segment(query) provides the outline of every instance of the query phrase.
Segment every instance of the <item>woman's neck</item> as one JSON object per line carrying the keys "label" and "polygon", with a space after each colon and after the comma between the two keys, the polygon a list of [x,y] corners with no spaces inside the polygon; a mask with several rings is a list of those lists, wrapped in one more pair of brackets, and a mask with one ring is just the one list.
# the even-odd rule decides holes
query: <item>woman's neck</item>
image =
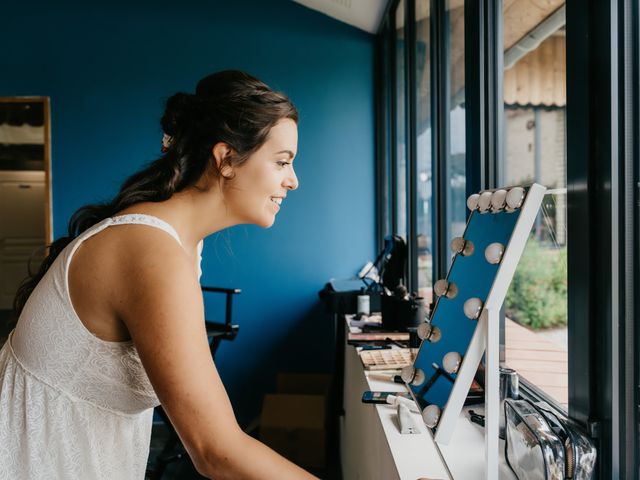
{"label": "woman's neck", "polygon": [[238,224],[228,210],[219,192],[212,188],[206,192],[190,189],[176,193],[166,201],[158,202],[144,202],[133,205],[117,213],[120,214],[137,213],[153,215],[170,224],[177,232],[187,252],[194,252],[200,240],[213,233]]}

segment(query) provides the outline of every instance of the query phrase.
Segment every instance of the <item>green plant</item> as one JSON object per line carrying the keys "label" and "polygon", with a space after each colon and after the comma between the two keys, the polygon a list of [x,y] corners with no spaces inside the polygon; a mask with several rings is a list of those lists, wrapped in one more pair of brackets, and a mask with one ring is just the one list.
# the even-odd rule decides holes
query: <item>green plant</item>
{"label": "green plant", "polygon": [[567,264],[566,247],[558,248],[547,247],[534,238],[530,238],[517,268],[505,302],[507,316],[519,323],[537,329],[559,326],[567,325]]}

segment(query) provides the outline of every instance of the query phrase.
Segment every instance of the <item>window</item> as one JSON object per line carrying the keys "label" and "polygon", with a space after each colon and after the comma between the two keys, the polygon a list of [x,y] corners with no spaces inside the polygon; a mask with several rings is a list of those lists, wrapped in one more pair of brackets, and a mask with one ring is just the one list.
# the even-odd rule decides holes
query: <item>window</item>
{"label": "window", "polygon": [[417,196],[416,214],[418,286],[419,294],[430,302],[432,298],[434,245],[432,230],[433,210],[432,177],[432,138],[433,132],[431,111],[432,107],[431,96],[432,92],[431,81],[431,71],[430,4],[428,0],[416,2],[416,45],[415,49],[416,65],[416,94],[417,178],[415,179]]}
{"label": "window", "polygon": [[405,91],[406,87],[405,74],[405,0],[400,0],[395,15],[395,67],[394,71],[395,79],[395,116],[396,162],[394,175],[396,191],[396,218],[395,233],[407,241],[407,158],[406,137],[407,133],[406,126],[406,100]]}
{"label": "window", "polygon": [[[392,173],[395,204],[394,213],[394,233],[403,237],[410,246],[409,287],[431,302],[433,297],[432,288],[436,274],[443,276],[450,263],[449,246],[451,238],[462,233],[466,223],[465,136],[466,112],[465,107],[464,2],[457,0],[447,2],[423,0],[412,1],[400,0],[390,14],[395,26],[393,34],[393,58],[391,71],[385,72],[385,78],[391,78],[393,83],[392,135],[395,160]],[[434,70],[435,59],[443,63],[444,69]],[[439,237],[433,234],[440,231],[437,225],[446,225]],[[411,29],[407,30],[407,18],[411,18]]]}
{"label": "window", "polygon": [[[463,234],[466,224],[466,135],[465,82],[465,64],[464,1],[447,0],[444,23],[445,28],[444,41],[446,46],[443,50],[446,54],[445,61],[446,97],[448,101],[445,115],[448,115],[446,173],[446,224],[447,232],[445,248],[447,252],[451,239]],[[450,265],[451,257],[447,254],[447,269]]]}
{"label": "window", "polygon": [[[504,7],[504,68],[503,87],[504,99],[504,159],[497,169],[499,186],[524,185],[536,182],[546,186],[548,190],[505,301],[505,363],[563,407],[568,408],[568,344],[567,263],[567,170],[565,113],[566,99],[566,59],[564,6],[551,3],[544,9],[534,8],[528,4],[512,4]],[[531,50],[531,38],[535,38],[540,43]]]}
{"label": "window", "polygon": [[446,272],[449,261],[448,241],[464,229],[466,195],[484,189],[538,181],[549,188],[505,303],[505,361],[524,376],[522,392],[535,399],[543,398],[566,410],[569,416],[600,444],[597,476],[635,478],[640,450],[638,427],[640,360],[638,317],[640,193],[640,8],[637,1],[569,3],[559,0],[541,2],[438,0],[405,0],[392,2],[386,21],[391,25],[386,34],[392,60],[383,73],[392,86],[389,144],[396,219],[393,229],[412,244],[410,286],[429,297],[431,283]]}

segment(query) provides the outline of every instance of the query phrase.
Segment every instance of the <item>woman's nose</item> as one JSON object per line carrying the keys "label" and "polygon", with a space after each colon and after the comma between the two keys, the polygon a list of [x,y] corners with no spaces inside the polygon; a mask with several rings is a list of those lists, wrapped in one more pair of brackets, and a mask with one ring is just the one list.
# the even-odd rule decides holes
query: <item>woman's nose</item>
{"label": "woman's nose", "polygon": [[291,173],[285,179],[283,183],[284,186],[290,190],[294,190],[298,188],[299,183],[297,177],[292,167],[291,169]]}

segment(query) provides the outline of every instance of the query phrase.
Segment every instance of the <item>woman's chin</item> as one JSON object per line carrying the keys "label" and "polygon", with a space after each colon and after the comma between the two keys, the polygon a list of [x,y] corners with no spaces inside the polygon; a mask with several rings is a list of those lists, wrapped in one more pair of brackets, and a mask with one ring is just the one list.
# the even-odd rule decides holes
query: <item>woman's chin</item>
{"label": "woman's chin", "polygon": [[275,222],[275,215],[266,215],[261,218],[256,220],[254,223],[259,226],[265,228],[270,228]]}

